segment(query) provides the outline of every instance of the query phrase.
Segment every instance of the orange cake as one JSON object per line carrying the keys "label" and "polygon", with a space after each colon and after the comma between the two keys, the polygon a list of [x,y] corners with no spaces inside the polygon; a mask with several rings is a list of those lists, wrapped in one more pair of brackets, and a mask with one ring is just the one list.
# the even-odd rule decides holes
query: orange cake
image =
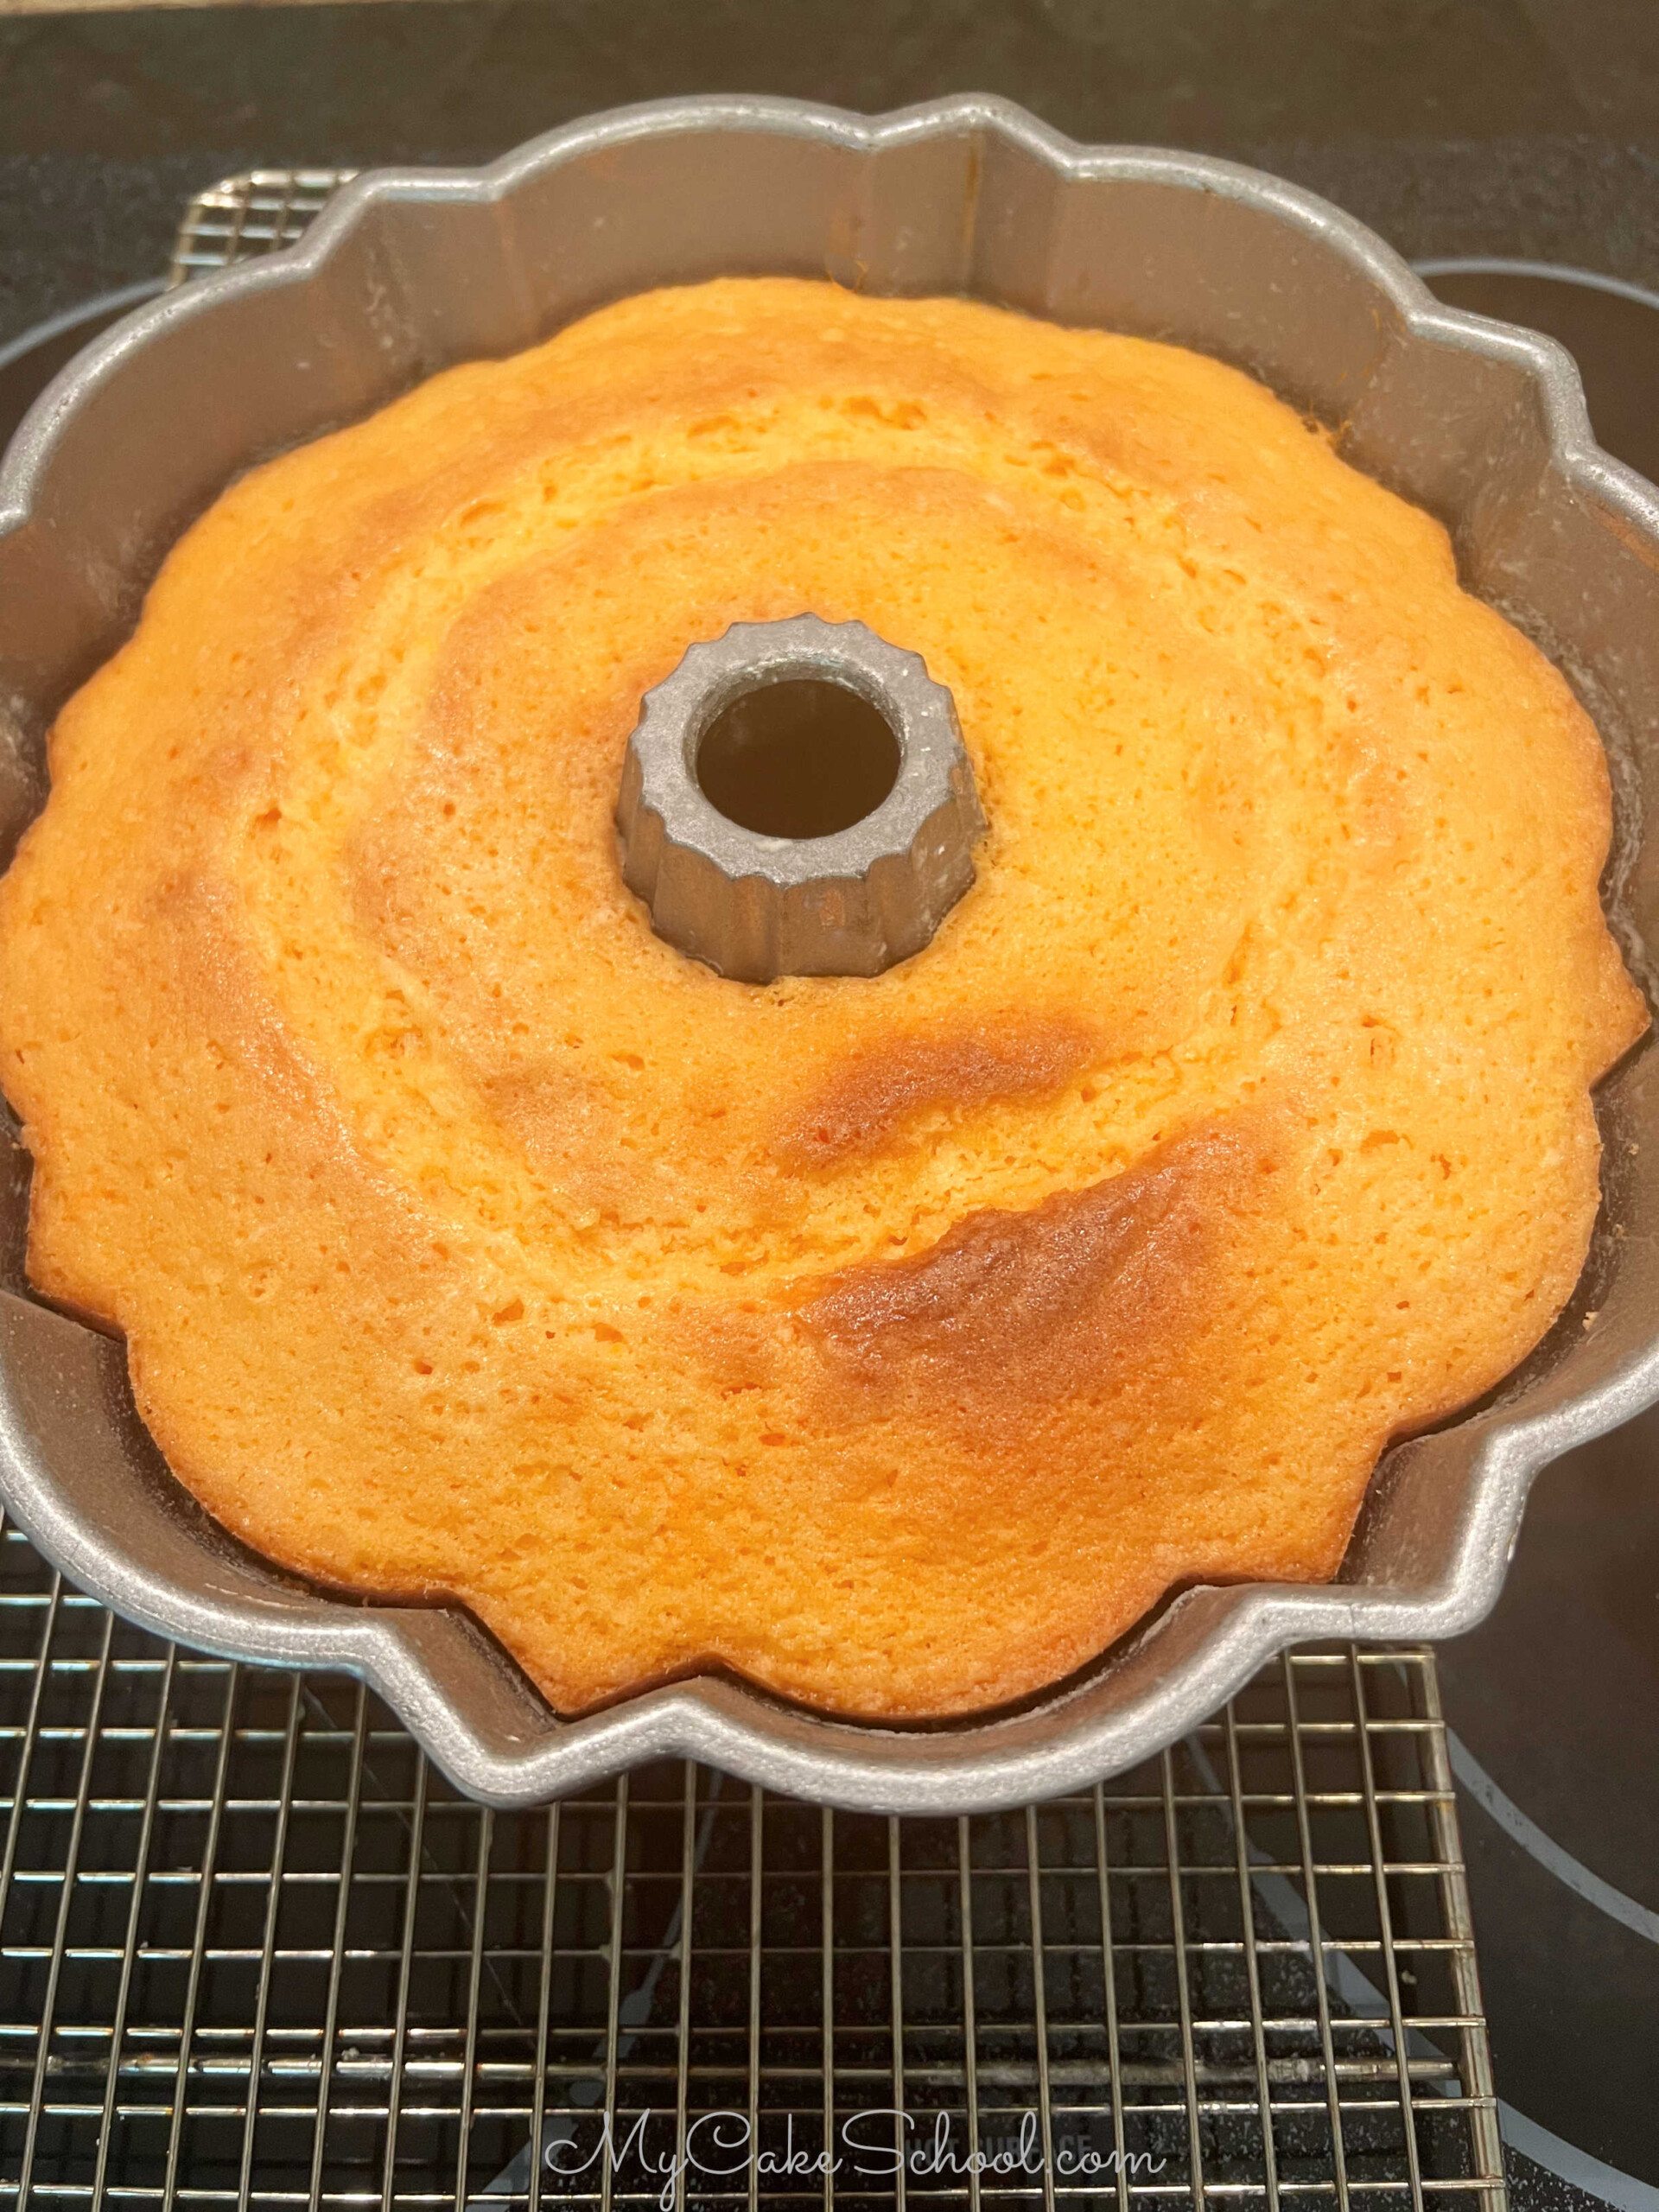
{"label": "orange cake", "polygon": [[[65,708],[51,739],[52,797],[0,890],[0,1069],[35,1160],[29,1268],[42,1293],[124,1333],[138,1406],[179,1478],[250,1545],[332,1587],[468,1605],[563,1711],[713,1664],[823,1708],[875,1717],[948,1715],[1024,1696],[1077,1669],[1182,1583],[1330,1577],[1382,1446],[1484,1393],[1537,1342],[1575,1284],[1599,1200],[1592,1085],[1646,1023],[1597,903],[1611,808],[1598,735],[1544,656],[1459,587],[1443,529],[1340,461],[1330,438],[1243,374],[1183,350],[947,300],[879,301],[804,281],[728,281],[625,300],[513,359],[462,366],[235,483],[172,551],[131,639]],[[868,625],[951,691],[987,821],[974,882],[924,950],[881,976],[733,982],[664,943],[620,879],[613,810],[639,701],[698,639],[804,611]]]}

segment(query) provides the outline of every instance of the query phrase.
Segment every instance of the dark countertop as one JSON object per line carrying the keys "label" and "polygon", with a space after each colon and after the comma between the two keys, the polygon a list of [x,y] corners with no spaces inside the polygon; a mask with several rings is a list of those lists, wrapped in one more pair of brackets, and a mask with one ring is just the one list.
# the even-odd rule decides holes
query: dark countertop
{"label": "dark countertop", "polygon": [[965,88],[1004,93],[1079,138],[1187,145],[1250,159],[1331,194],[1414,255],[1484,251],[1579,262],[1620,276],[1659,281],[1659,11],[1643,0],[868,0],[861,6],[780,0],[384,0],[380,5],[161,10],[0,19],[0,341],[54,308],[150,272],[165,253],[181,197],[234,168],[260,162],[473,162],[594,109],[682,92],[763,90],[875,111]]}
{"label": "dark countertop", "polygon": [[[868,0],[861,7],[755,0],[384,0],[380,5],[209,9],[0,19],[0,344],[48,315],[160,270],[188,193],[254,164],[477,161],[586,111],[678,92],[765,90],[875,111],[964,88],[1005,93],[1079,138],[1181,144],[1243,158],[1327,193],[1414,257],[1486,255],[1567,264],[1659,290],[1659,10],[1648,0]],[[1588,2202],[1561,2180],[1577,2151],[1620,2170],[1623,2188],[1581,2165],[1578,2176],[1623,2206],[1659,2212],[1659,1414],[1553,1469],[1540,1483],[1509,1588],[1491,1623],[1441,1655],[1448,1717],[1459,1739],[1463,1821],[1501,2098],[1555,2141],[1554,2173],[1516,2158],[1516,2202],[1549,2210]],[[1659,462],[1649,393],[1659,393],[1659,313],[1599,294],[1567,315],[1560,334],[1598,360],[1590,397],[1603,437],[1651,471]]]}

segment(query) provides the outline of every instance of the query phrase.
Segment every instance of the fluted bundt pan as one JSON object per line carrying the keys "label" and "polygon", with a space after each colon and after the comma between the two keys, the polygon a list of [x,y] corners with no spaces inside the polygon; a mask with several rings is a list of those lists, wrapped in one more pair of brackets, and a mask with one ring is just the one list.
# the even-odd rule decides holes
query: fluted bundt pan
{"label": "fluted bundt pan", "polygon": [[[733,273],[798,272],[884,293],[969,293],[1061,320],[1167,338],[1237,363],[1338,429],[1348,458],[1447,522],[1467,584],[1541,642],[1573,680],[1608,744],[1619,817],[1607,902],[1638,977],[1659,900],[1659,495],[1596,448],[1571,360],[1548,340],[1442,308],[1385,245],[1337,209],[1264,175],[1188,154],[1074,147],[1007,105],[969,97],[873,121],[778,100],[702,98],[624,111],[555,133],[480,172],[387,171],[351,184],[299,246],[143,307],[67,369],[30,414],[0,476],[0,805],[8,847],[43,797],[43,734],[61,702],[129,632],[148,582],[178,531],[248,462],[370,410],[454,360],[519,349],[602,302],[650,286]],[[349,1670],[371,1682],[461,1786],[503,1807],[541,1801],[642,1757],[683,1753],[784,1789],[850,1806],[934,1812],[987,1808],[1077,1787],[1136,1762],[1202,1720],[1278,1648],[1305,1638],[1440,1638],[1470,1628],[1495,1601],[1535,1472],[1659,1397],[1659,1103],[1649,1045],[1601,1089],[1605,1211],[1580,1293],[1545,1342],[1485,1406],[1385,1457],[1336,1585],[1190,1588],[1071,1683],[1015,1713],[922,1730],[867,1728],[796,1711],[728,1679],[681,1681],[572,1722],[556,1717],[496,1645],[461,1611],[343,1601],[270,1569],[218,1529],[172,1479],[133,1412],[122,1345],[31,1299],[22,1273],[28,1161],[16,1147],[0,1198],[7,1267],[0,1301],[0,1490],[16,1518],[74,1583],[152,1630],[248,1661]]]}

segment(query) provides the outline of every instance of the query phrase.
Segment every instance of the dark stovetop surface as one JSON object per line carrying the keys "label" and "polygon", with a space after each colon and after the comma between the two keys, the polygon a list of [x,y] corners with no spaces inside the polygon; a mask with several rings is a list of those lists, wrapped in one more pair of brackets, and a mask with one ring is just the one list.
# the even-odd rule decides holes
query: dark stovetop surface
{"label": "dark stovetop surface", "polygon": [[1249,159],[1331,194],[1412,255],[1486,253],[1548,257],[1647,282],[1659,276],[1659,9],[1646,0],[384,0],[381,5],[180,9],[0,17],[0,342],[45,315],[152,270],[164,260],[181,197],[241,166],[481,159],[572,117],[629,101],[698,90],[774,92],[874,111],[967,88],[1004,93],[1079,138],[1189,145]]}
{"label": "dark stovetop surface", "polygon": [[[1659,8],[1640,0],[871,0],[859,7],[760,0],[385,0],[379,6],[175,10],[0,20],[0,434],[53,361],[41,350],[6,365],[5,342],[60,310],[153,275],[164,264],[184,196],[238,166],[480,159],[574,115],[634,99],[702,89],[776,91],[873,110],[962,88],[1004,92],[1079,137],[1192,145],[1252,161],[1327,192],[1417,259],[1483,257],[1560,264],[1659,291]],[[1527,2208],[1585,2206],[1574,2183],[1636,2212],[1659,2210],[1659,1412],[1554,1467],[1540,1480],[1506,1593],[1488,1624],[1441,1653],[1487,2005],[1517,2201]],[[1465,269],[1432,278],[1448,299],[1551,328],[1579,355],[1603,442],[1659,480],[1659,306],[1613,288]]]}

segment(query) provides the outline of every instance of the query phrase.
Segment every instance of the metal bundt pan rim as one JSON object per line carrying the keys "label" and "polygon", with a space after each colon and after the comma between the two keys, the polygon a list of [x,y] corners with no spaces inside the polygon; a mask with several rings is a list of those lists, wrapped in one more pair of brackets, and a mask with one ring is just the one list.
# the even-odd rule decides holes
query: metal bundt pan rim
{"label": "metal bundt pan rim", "polygon": [[[880,162],[918,165],[878,289],[975,289],[1068,318],[1018,261],[1020,221],[1039,207],[1052,291],[1090,191],[1153,188],[1196,257],[1205,225],[1243,211],[1279,261],[1213,344],[1294,397],[1340,416],[1358,463],[1448,514],[1478,588],[1543,637],[1597,706],[1621,798],[1621,878],[1643,874],[1639,779],[1659,766],[1659,641],[1658,494],[1594,444],[1573,361],[1552,340],[1443,307],[1382,240],[1314,195],[1228,162],[1184,153],[1078,147],[1001,99],[955,98],[874,120],[779,99],[698,97],[628,108],[554,132],[479,172],[383,170],[349,183],[299,245],[143,306],[62,371],[30,413],[0,472],[0,796],[16,826],[41,801],[37,748],[50,714],[126,630],[161,550],[237,466],[376,404],[447,359],[489,351],[487,276],[452,275],[451,326],[435,347],[423,320],[422,219],[438,253],[451,211],[472,211],[473,245],[501,262],[497,321],[528,334],[641,283],[635,274],[536,317],[536,274],[510,251],[512,213],[562,179],[589,198],[589,226],[543,241],[590,255],[633,150],[719,167],[768,146],[780,169],[820,156],[850,170],[819,234],[817,271],[858,282],[882,214]],[[647,1757],[690,1756],[775,1789],[852,1808],[938,1814],[992,1809],[1089,1785],[1154,1753],[1209,1716],[1266,1661],[1295,1641],[1440,1639],[1472,1627],[1496,1600],[1534,1474],[1659,1399],[1659,1122],[1645,1047],[1603,1090],[1611,1204],[1656,1216],[1592,1256],[1595,1283],[1491,1405],[1386,1456],[1340,1584],[1193,1589],[1077,1682],[1022,1712],[918,1730],[881,1729],[818,1717],[717,1677],[655,1688],[571,1721],[553,1716],[499,1648],[463,1613],[337,1599],[270,1571],[218,1530],[168,1478],[132,1414],[122,1346],[35,1301],[14,1262],[0,1297],[0,1501],[69,1580],[144,1629],[237,1660],[346,1670],[376,1688],[437,1764],[465,1791],[502,1808],[546,1802]],[[238,317],[273,383],[294,387],[286,437],[261,441],[199,409],[166,462],[135,461],[134,426],[157,401],[181,335],[212,324],[233,352]],[[1411,391],[1439,364],[1470,404],[1460,434]],[[1269,354],[1306,299],[1319,302],[1301,357]],[[721,249],[683,276],[780,264]],[[622,262],[669,213],[653,198],[620,248]],[[235,416],[233,365],[214,371],[199,345],[197,373],[220,376],[221,412]],[[1312,359],[1326,341],[1356,351],[1351,376]],[[25,1182],[14,1172],[6,1201],[16,1248]],[[1123,281],[1179,285],[1151,259]],[[170,498],[133,471],[174,467]],[[902,264],[920,234],[931,275]],[[1176,289],[1166,334],[1189,342]],[[285,351],[264,334],[291,314]],[[772,219],[733,207],[734,226]]]}

